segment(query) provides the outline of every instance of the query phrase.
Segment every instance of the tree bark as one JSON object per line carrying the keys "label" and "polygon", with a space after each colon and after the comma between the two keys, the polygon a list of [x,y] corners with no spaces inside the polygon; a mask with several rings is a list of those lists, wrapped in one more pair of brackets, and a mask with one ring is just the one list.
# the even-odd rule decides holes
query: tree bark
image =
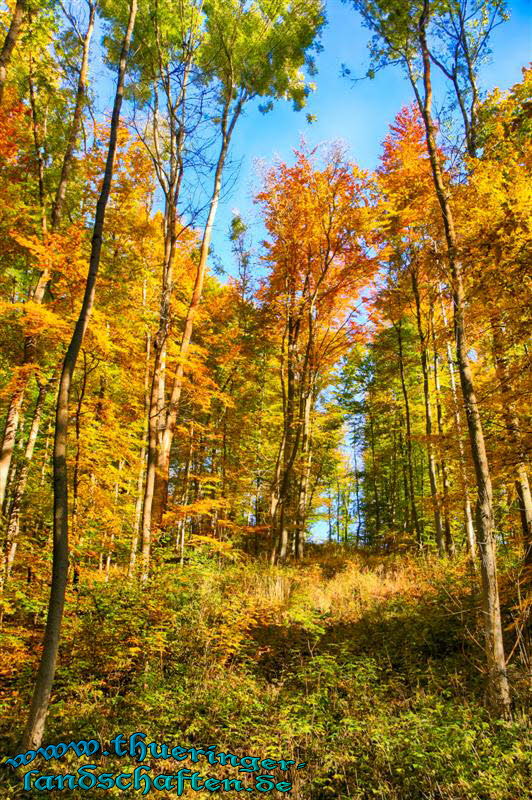
{"label": "tree bark", "polygon": [[[148,417],[156,429],[155,436],[149,434],[147,443],[149,471],[146,476],[152,498],[149,504],[151,524],[154,528],[160,524],[167,495],[167,484],[158,466],[152,475],[152,463],[160,464],[164,433],[168,419],[165,396],[165,380],[167,340],[170,331],[174,260],[177,237],[177,222],[178,204],[184,170],[183,158],[186,130],[186,103],[188,91],[188,80],[192,66],[193,48],[184,46],[185,51],[181,66],[179,90],[175,99],[173,93],[173,84],[163,58],[159,24],[158,7],[156,3],[154,10],[153,21],[155,28],[157,51],[157,62],[155,69],[158,78],[153,85],[154,107],[152,117],[153,153],[149,147],[157,176],[165,197],[164,230],[164,252],[158,329],[154,341],[154,361],[153,374],[155,383],[152,387]],[[167,147],[161,147],[158,114],[158,99],[159,87],[164,94],[169,131],[169,142]],[[155,442],[156,453],[150,453],[151,442]],[[166,168],[162,151],[168,152]],[[151,545],[151,532],[147,545]]]}
{"label": "tree bark", "polygon": [[53,557],[51,589],[43,648],[28,719],[23,738],[23,746],[25,750],[38,748],[42,741],[56,666],[66,589],[69,553],[68,542],[68,485],[67,462],[68,412],[72,377],[87,328],[94,300],[96,281],[100,262],[106,209],[111,189],[128,54],[137,10],[137,0],[130,0],[128,23],[121,49],[104,178],[96,209],[90,253],[89,268],[82,305],[63,364],[56,406],[56,419],[53,460],[54,480]]}
{"label": "tree bark", "polygon": [[222,125],[222,143],[217,162],[208,216],[201,243],[198,266],[192,295],[187,312],[170,399],[168,416],[163,438],[159,466],[163,487],[161,508],[156,510],[159,518],[164,510],[167,500],[170,453],[176,425],[184,379],[185,360],[189,351],[195,320],[201,300],[214,222],[218,207],[222,183],[222,177],[229,146],[234,128],[241,111],[241,103],[239,103],[233,114],[230,123],[228,119],[229,109],[228,105],[224,110],[224,121]]}
{"label": "tree bark", "polygon": [[410,267],[412,288],[415,300],[417,326],[420,343],[420,355],[423,379],[423,394],[424,398],[426,442],[429,473],[429,478],[434,517],[436,542],[439,555],[443,557],[445,550],[441,514],[441,506],[436,475],[436,463],[433,442],[433,429],[429,377],[427,353],[427,338],[423,329],[421,313],[421,302],[419,290],[418,278],[415,266]]}
{"label": "tree bark", "polygon": [[[151,348],[151,335],[148,329],[146,333],[144,391],[144,421],[142,445],[139,460],[139,469],[137,481],[137,493],[135,509],[135,516],[133,534],[131,539],[129,563],[128,568],[128,577],[132,578],[135,572],[138,545],[141,531],[142,510],[143,498],[143,491],[146,467],[146,440],[149,424],[148,419],[150,395],[149,390],[149,379]],[[146,287],[144,284],[143,297],[143,303],[145,305]]]}
{"label": "tree bark", "polygon": [[[19,384],[11,396],[6,416],[6,420],[0,453],[0,507],[4,507],[6,503],[6,493],[9,474],[19,423],[21,409],[27,384],[32,371],[30,366],[35,359],[35,336],[25,336]],[[36,113],[36,103],[32,69],[32,61],[30,57],[29,72],[29,87],[35,155],[37,166],[40,205],[42,218],[42,233],[46,235],[46,216],[44,192],[44,167],[41,150],[41,146]],[[35,290],[32,297],[33,302],[41,303],[44,287],[41,295]],[[42,273],[48,276],[49,272],[45,269]]]}
{"label": "tree bark", "polygon": [[304,552],[305,531],[308,509],[309,487],[312,458],[311,415],[313,403],[313,393],[312,386],[308,386],[304,399],[304,405],[302,425],[301,450],[302,472],[299,482],[297,515],[294,548],[295,559],[302,560]]}
{"label": "tree bark", "polygon": [[441,399],[441,390],[439,374],[439,356],[436,344],[433,315],[431,309],[430,318],[430,325],[432,334],[433,354],[434,383],[435,391],[438,437],[439,460],[443,487],[443,522],[446,554],[453,557],[455,550],[450,521],[449,482],[447,465],[443,451],[444,434],[443,425],[443,411]]}
{"label": "tree bark", "polygon": [[294,296],[292,292],[289,300],[290,306],[288,313],[287,326],[286,384],[283,420],[283,458],[280,476],[277,507],[278,521],[277,541],[272,556],[272,562],[283,562],[288,555],[291,526],[291,513],[293,485],[293,467],[298,447],[298,442],[295,430],[296,376],[296,350],[300,327],[299,320],[294,318]]}
{"label": "tree bark", "polygon": [[376,459],[375,446],[375,438],[373,414],[370,406],[368,415],[369,421],[370,445],[372,460],[372,484],[375,507],[375,537],[378,541],[380,535],[381,521],[381,513],[379,489],[378,484]]}
{"label": "tree bark", "polygon": [[532,565],[532,500],[521,434],[521,426],[513,403],[510,377],[503,339],[503,329],[500,320],[492,318],[491,322],[493,341],[493,352],[496,370],[502,402],[503,416],[505,422],[507,437],[515,455],[516,490],[518,496],[523,537],[523,546],[526,565]]}
{"label": "tree bark", "polygon": [[[454,364],[453,359],[451,345],[447,338],[446,343],[447,366],[449,374],[453,406],[454,425],[458,450],[461,485],[463,496],[464,522],[467,543],[473,568],[475,568],[476,556],[476,535],[474,527],[471,505],[469,498],[469,488],[465,455],[462,437],[462,426],[457,395]],[[445,328],[447,331],[447,321],[443,299],[440,291],[439,293],[442,312],[442,317]]]}
{"label": "tree bark", "polygon": [[468,354],[464,315],[465,299],[462,271],[457,252],[457,241],[452,210],[448,192],[444,182],[440,156],[436,143],[435,128],[432,117],[432,93],[430,56],[426,36],[430,7],[429,0],[424,0],[422,13],[419,23],[419,40],[422,58],[424,95],[422,99],[412,72],[411,79],[425,127],[427,146],[435,190],[441,211],[447,249],[447,256],[451,277],[454,312],[454,325],[458,366],[467,419],[471,450],[475,471],[477,487],[478,542],[481,559],[482,594],[489,695],[491,704],[505,716],[510,716],[510,693],[506,669],[498,588],[491,480],[482,426]]}
{"label": "tree bark", "polygon": [[20,417],[20,415],[26,383],[26,377],[20,387],[19,385],[11,397],[7,412],[0,455],[0,507],[4,507],[8,482],[9,472],[11,464]]}
{"label": "tree bark", "polygon": [[9,27],[0,52],[0,106],[2,105],[6,79],[7,79],[7,70],[11,61],[12,53],[16,44],[22,29],[27,6],[27,0],[17,0],[13,13]]}
{"label": "tree bark", "polygon": [[411,425],[410,406],[405,376],[402,331],[402,322],[401,321],[393,326],[396,328],[399,353],[399,363],[401,384],[405,408],[407,467],[409,484],[410,504],[410,510],[413,527],[418,547],[422,548],[422,537],[420,523],[415,500],[415,487],[413,469],[412,446],[412,434]]}
{"label": "tree bark", "polygon": [[11,506],[9,511],[2,576],[0,576],[4,586],[8,583],[15,557],[18,541],[20,514],[31,462],[39,430],[42,411],[46,397],[48,385],[40,384],[24,454],[24,458],[14,482]]}

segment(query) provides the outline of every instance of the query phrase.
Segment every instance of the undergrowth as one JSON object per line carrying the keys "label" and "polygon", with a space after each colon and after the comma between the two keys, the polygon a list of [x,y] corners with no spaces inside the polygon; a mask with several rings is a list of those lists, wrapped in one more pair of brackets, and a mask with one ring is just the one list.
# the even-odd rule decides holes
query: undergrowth
{"label": "undergrowth", "polygon": [[[511,722],[491,718],[486,710],[480,612],[476,578],[469,573],[466,563],[372,556],[323,548],[299,566],[273,568],[263,563],[226,563],[203,556],[193,559],[184,567],[165,565],[144,590],[115,574],[107,584],[97,573],[83,575],[76,591],[70,589],[55,687],[47,725],[46,744],[93,738],[105,743],[118,733],[146,732],[148,740],[186,747],[214,745],[225,752],[306,762],[306,768],[289,773],[294,786],[288,795],[275,791],[269,796],[316,800],[525,800],[530,782],[530,733],[527,722],[525,633],[516,624],[516,582],[513,564],[502,565],[501,585],[515,714]],[[18,611],[7,609],[2,630],[2,753],[16,754],[42,638],[47,586],[31,592],[16,581],[11,591]],[[48,797],[135,797],[139,792],[115,791],[47,792]],[[4,779],[3,798],[28,796],[11,772]],[[128,771],[132,761],[108,757],[97,761],[105,772]],[[64,773],[88,760],[65,756],[54,768]],[[242,778],[233,767],[208,767],[209,776]],[[182,766],[153,760],[154,773]],[[53,765],[37,758],[31,767],[53,772]],[[185,791],[183,797],[201,800],[212,793]],[[155,798],[176,797],[175,793],[153,792]]]}

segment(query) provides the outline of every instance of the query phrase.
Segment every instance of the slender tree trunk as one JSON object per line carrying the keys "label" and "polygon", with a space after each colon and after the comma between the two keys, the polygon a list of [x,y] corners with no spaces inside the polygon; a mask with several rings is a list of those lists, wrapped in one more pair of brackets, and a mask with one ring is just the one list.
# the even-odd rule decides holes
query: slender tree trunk
{"label": "slender tree trunk", "polygon": [[68,412],[72,376],[87,328],[94,300],[96,281],[100,261],[106,209],[111,189],[127,59],[137,11],[137,0],[130,0],[129,18],[121,50],[105,171],[94,222],[88,273],[81,310],[64,360],[57,399],[53,462],[54,472],[54,513],[52,581],[43,649],[23,741],[23,749],[38,749],[42,740],[55,672],[65,597],[69,556],[68,541],[68,489],[67,456]]}
{"label": "slender tree trunk", "polygon": [[11,396],[10,402],[7,413],[0,455],[0,507],[3,507],[5,502],[10,468],[15,445],[16,435],[20,419],[21,410],[27,378],[24,374],[21,379],[21,385],[18,386]]}
{"label": "slender tree trunk", "polygon": [[[35,356],[35,336],[25,336],[21,370],[17,387],[11,396],[6,416],[6,420],[0,453],[0,507],[5,507],[7,485],[20,418],[20,413],[26,388],[32,372],[31,365]],[[44,189],[44,167],[41,143],[36,114],[36,103],[32,69],[32,60],[30,57],[29,76],[30,101],[32,120],[32,127],[37,168],[43,236],[46,233],[46,215]],[[41,302],[42,298],[36,297],[34,291],[32,299],[35,302]]]}
{"label": "slender tree trunk", "polygon": [[295,548],[294,552],[296,559],[302,559],[304,547],[304,538],[308,507],[308,502],[310,475],[312,460],[311,413],[313,402],[313,396],[312,387],[308,386],[304,400],[304,409],[302,425],[301,451],[302,467],[302,472],[299,483],[297,517],[295,537]]}
{"label": "slender tree trunk", "polygon": [[341,527],[340,523],[341,507],[341,496],[340,487],[338,479],[336,481],[336,539],[339,544],[341,540]]}
{"label": "slender tree trunk", "polygon": [[49,460],[50,445],[51,437],[51,430],[49,426],[46,433],[43,460],[41,470],[40,487],[44,486],[45,482],[46,475],[46,471]]}
{"label": "slender tree trunk", "polygon": [[332,503],[333,505],[331,488],[329,486],[328,493],[329,500],[328,507],[328,539],[330,543],[332,543],[333,537],[332,513]]}
{"label": "slender tree trunk", "polygon": [[98,3],[88,0],[89,12],[89,17],[86,31],[82,45],[82,55],[74,108],[68,139],[62,162],[60,176],[51,212],[51,225],[53,232],[57,229],[61,220],[69,177],[74,157],[74,153],[81,124],[84,103],[86,96],[90,45],[94,27],[96,7]]}
{"label": "slender tree trunk", "polygon": [[166,491],[162,478],[160,466],[164,432],[167,424],[167,412],[165,406],[166,363],[167,340],[171,319],[171,300],[173,285],[173,268],[176,239],[176,206],[173,201],[174,196],[167,193],[165,208],[165,246],[161,297],[160,302],[159,325],[154,341],[154,363],[148,417],[149,422],[147,447],[148,453],[143,510],[142,530],[143,564],[147,561],[146,573],[143,566],[142,580],[146,580],[150,557],[152,528],[160,524],[162,516],[162,504]]}
{"label": "slender tree trunk", "polygon": [[421,369],[423,376],[423,397],[425,404],[425,432],[427,436],[427,456],[429,467],[429,473],[430,491],[434,516],[434,528],[436,535],[436,544],[440,557],[445,553],[441,515],[441,506],[436,477],[436,459],[434,455],[434,445],[432,439],[432,411],[430,394],[429,371],[427,355],[427,338],[423,329],[423,323],[421,317],[421,299],[419,293],[418,279],[415,267],[411,267],[410,275],[412,282],[412,288],[416,305],[416,316],[420,347]]}
{"label": "slender tree trunk", "polygon": [[420,343],[420,355],[423,379],[423,388],[425,415],[425,427],[427,442],[427,453],[429,472],[429,478],[434,517],[436,542],[439,555],[443,557],[445,549],[441,515],[441,506],[436,475],[436,462],[433,443],[433,428],[427,350],[427,338],[423,329],[421,313],[421,302],[419,290],[418,278],[415,267],[411,267],[411,282],[415,301],[417,326]]}
{"label": "slender tree trunk", "polygon": [[453,556],[455,551],[451,528],[450,519],[449,482],[447,466],[443,451],[444,434],[443,425],[443,411],[441,399],[441,391],[439,373],[439,356],[436,345],[433,315],[431,310],[430,318],[430,322],[432,334],[433,354],[434,380],[437,419],[439,459],[442,478],[443,492],[443,520],[445,544],[446,551],[449,556]]}
{"label": "slender tree trunk", "polygon": [[508,440],[512,447],[515,456],[516,488],[519,501],[525,559],[526,565],[532,565],[532,500],[521,435],[521,427],[512,398],[512,389],[503,339],[503,329],[500,321],[492,318],[491,322],[493,341],[493,353],[502,402],[503,413]]}
{"label": "slender tree trunk", "polygon": [[400,320],[395,326],[397,334],[399,358],[400,377],[405,409],[407,466],[409,483],[410,505],[411,518],[418,547],[422,548],[422,539],[421,528],[415,500],[415,489],[412,452],[412,437],[410,407],[409,399],[405,376],[402,331],[402,321]]}
{"label": "slender tree trunk", "polygon": [[[462,429],[456,386],[455,373],[451,345],[447,338],[446,345],[447,362],[453,403],[453,408],[454,424],[459,457],[459,465],[463,498],[464,520],[466,539],[473,568],[475,568],[476,556],[476,537],[473,520],[473,516],[469,496],[469,489],[464,448],[463,444]],[[447,331],[447,322],[443,298],[440,291],[440,298],[442,313],[442,317],[445,328]]]}
{"label": "slender tree trunk", "polygon": [[388,523],[391,530],[395,529],[396,511],[397,474],[397,427],[396,423],[397,419],[397,413],[395,413],[393,419],[393,433],[392,456],[392,461],[389,479],[388,482],[388,507],[389,511],[388,516]]}
{"label": "slender tree trunk", "polygon": [[[196,318],[201,300],[211,239],[221,191],[223,171],[233,130],[241,111],[242,104],[239,102],[229,122],[230,99],[228,99],[222,115],[222,143],[217,162],[207,221],[203,232],[194,286],[185,321],[165,424],[160,445],[148,462],[146,483],[147,487],[144,502],[143,533],[147,542],[143,558],[143,580],[147,578],[152,535],[147,530],[160,523],[167,501],[171,451],[177,420],[184,379],[185,364],[189,350]],[[155,492],[156,475],[159,482],[157,496]]]}
{"label": "slender tree trunk", "polygon": [[10,509],[8,519],[3,568],[0,579],[5,586],[9,579],[17,549],[21,507],[24,495],[35,445],[39,430],[42,411],[46,397],[47,385],[41,384],[39,388],[31,425],[25,449],[23,462],[15,478]]}
{"label": "slender tree trunk", "polygon": [[472,456],[475,469],[478,499],[477,503],[478,541],[481,558],[482,595],[488,676],[488,688],[492,705],[505,716],[510,716],[510,693],[506,668],[498,586],[493,511],[492,488],[483,432],[469,359],[464,317],[465,297],[462,272],[457,253],[457,243],[453,215],[448,192],[444,182],[439,152],[437,148],[432,112],[431,62],[426,36],[426,31],[430,10],[429,0],[424,0],[422,13],[419,24],[419,40],[422,54],[424,95],[421,99],[414,77],[412,81],[425,126],[427,145],[435,189],[441,211],[447,249],[447,256],[451,277],[454,312],[454,323],[459,374],[466,412]]}
{"label": "slender tree trunk", "polygon": [[[189,444],[183,478],[183,482],[181,498],[181,505],[186,506],[188,502],[189,490],[189,482],[190,470],[193,454],[193,435],[194,427],[192,422],[190,423]],[[186,514],[184,510],[179,520],[176,538],[176,550],[180,555],[180,561],[182,567],[184,564],[185,542]]]}
{"label": "slender tree trunk", "polygon": [[[150,475],[147,470],[146,483],[150,485],[149,515],[152,527],[160,525],[167,494],[167,485],[159,467],[162,457],[163,440],[168,418],[165,395],[166,346],[170,328],[174,261],[177,238],[177,224],[178,204],[184,171],[183,154],[186,132],[186,104],[193,53],[192,47],[187,49],[182,64],[183,71],[177,96],[174,97],[169,73],[164,67],[158,6],[156,2],[152,18],[155,28],[158,57],[156,70],[158,75],[153,87],[154,105],[152,120],[155,156],[150,149],[157,175],[165,196],[163,271],[158,330],[154,340],[154,371],[159,389],[159,398],[157,407],[150,405],[149,418],[157,414],[156,455],[150,452],[150,440],[148,436],[148,462],[150,466]],[[161,88],[165,97],[166,114],[169,123],[167,141],[161,147],[159,127],[158,94]],[[163,170],[162,151],[167,152],[167,171]],[[143,531],[145,521],[144,504],[143,509]],[[155,471],[151,466],[152,462],[156,464]]]}
{"label": "slender tree trunk", "polygon": [[404,507],[404,521],[403,530],[407,531],[411,531],[410,516],[410,503],[409,482],[407,462],[407,454],[402,432],[400,429],[399,438],[399,444],[401,455],[402,467],[403,485]]}
{"label": "slender tree trunk", "polygon": [[299,320],[295,320],[291,309],[288,316],[287,331],[287,342],[286,401],[284,417],[284,432],[283,436],[285,443],[279,491],[279,500],[278,504],[279,520],[278,545],[276,555],[276,561],[284,562],[288,554],[291,524],[293,481],[293,467],[298,446],[298,442],[294,432],[295,422],[296,384],[295,370],[296,348],[299,330]]}
{"label": "slender tree trunk", "polygon": [[286,438],[287,429],[284,423],[287,411],[286,400],[286,381],[285,377],[286,365],[286,341],[288,329],[288,323],[286,323],[282,339],[281,352],[280,374],[282,394],[283,416],[283,426],[280,443],[278,449],[273,478],[270,491],[270,506],[269,510],[270,524],[270,532],[273,544],[271,557],[273,563],[275,563],[276,553],[276,525],[278,505],[279,506],[282,467],[284,460],[284,456],[287,443]]}
{"label": "slender tree trunk", "polygon": [[358,547],[360,540],[360,533],[362,521],[361,514],[361,507],[360,496],[359,479],[356,448],[356,442],[353,449],[354,463],[354,473],[355,495],[355,507],[357,522],[356,535],[356,544]]}
{"label": "slender tree trunk", "polygon": [[72,488],[72,500],[71,523],[72,537],[75,543],[77,542],[78,514],[78,503],[80,476],[81,444],[81,414],[86,390],[88,375],[86,352],[84,349],[83,354],[83,371],[75,413],[75,453],[73,469]]}
{"label": "slender tree trunk", "polygon": [[[130,548],[130,554],[128,570],[128,578],[134,577],[137,552],[141,529],[143,495],[143,491],[146,466],[146,441],[149,423],[148,419],[150,395],[149,388],[149,379],[151,348],[151,335],[148,329],[146,333],[144,391],[144,423],[142,444],[139,460],[139,468],[137,486],[134,528]],[[145,304],[146,285],[144,285],[143,298]]]}
{"label": "slender tree trunk", "polygon": [[0,52],[0,106],[2,105],[8,66],[9,66],[14,48],[21,32],[27,7],[27,0],[17,0],[13,13],[9,27]]}
{"label": "slender tree trunk", "polygon": [[[113,524],[111,531],[108,550],[106,559],[105,576],[105,581],[109,582],[112,559],[112,555],[114,550],[115,538],[115,528]],[[115,513],[118,513],[120,485],[120,474],[124,465],[124,461],[120,460],[118,464],[118,474],[114,489],[114,495]]]}
{"label": "slender tree trunk", "polygon": [[369,416],[370,446],[372,458],[372,482],[375,507],[375,535],[377,539],[380,534],[381,522],[380,503],[379,486],[378,488],[377,472],[375,448],[375,440],[373,414],[370,409],[368,416]]}
{"label": "slender tree trunk", "polygon": [[[44,160],[45,156],[43,140],[46,137],[44,132],[42,139],[39,127],[37,108],[37,102],[34,79],[33,68],[33,57],[30,53],[28,73],[29,93],[32,123],[32,129],[34,144],[34,154],[37,170],[39,201],[41,212],[41,227],[44,240],[47,232],[47,221],[46,200],[44,184]],[[44,269],[47,274],[49,269]]]}

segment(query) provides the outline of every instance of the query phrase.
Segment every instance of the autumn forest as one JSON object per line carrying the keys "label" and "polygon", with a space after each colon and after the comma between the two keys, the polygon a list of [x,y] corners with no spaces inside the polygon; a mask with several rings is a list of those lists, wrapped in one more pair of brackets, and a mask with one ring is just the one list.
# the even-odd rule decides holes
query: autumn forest
{"label": "autumn forest", "polygon": [[[11,0],[0,7],[0,551],[0,779],[3,798],[27,797],[24,770],[66,774],[92,759],[73,756],[14,769],[1,763],[10,756],[61,741],[99,740],[143,730],[150,740],[306,764],[270,775],[279,788],[227,765],[208,768],[218,788],[184,786],[184,798],[241,790],[303,800],[520,800],[529,796],[532,536],[532,498],[529,479],[530,419],[532,71],[523,65],[521,80],[505,91],[481,81],[494,29],[507,23],[511,10],[500,0],[345,0],[352,16],[368,30],[367,81],[382,70],[399,71],[410,86],[410,103],[395,109],[373,170],[357,165],[357,154],[338,140],[311,146],[294,132],[292,157],[257,166],[252,203],[259,224],[234,211],[220,259],[212,247],[221,210],[239,199],[233,140],[246,114],[264,115],[287,101],[300,121],[320,75],[315,66],[329,11],[317,0]],[[76,783],[64,790],[50,777],[31,787],[52,797],[107,796]],[[126,760],[100,753],[92,762],[112,774],[128,768]],[[141,796],[141,790],[112,784],[107,797]],[[144,757],[154,776],[180,767]],[[164,800],[182,793],[167,783],[150,791]],[[357,83],[347,66],[337,80]]]}

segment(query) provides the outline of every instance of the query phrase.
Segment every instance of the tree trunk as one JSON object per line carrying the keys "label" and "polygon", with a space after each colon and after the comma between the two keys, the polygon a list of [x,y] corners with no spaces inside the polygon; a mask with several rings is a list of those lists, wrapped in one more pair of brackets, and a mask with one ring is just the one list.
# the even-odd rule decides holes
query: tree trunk
{"label": "tree trunk", "polygon": [[68,542],[68,488],[67,455],[68,413],[72,376],[87,328],[94,300],[96,281],[100,261],[106,209],[111,189],[127,60],[137,9],[137,0],[130,0],[128,23],[121,50],[105,171],[102,187],[96,209],[90,253],[89,267],[82,306],[63,364],[57,400],[53,459],[54,485],[53,563],[51,589],[43,648],[28,719],[23,739],[24,750],[39,748],[42,740],[55,672],[66,589],[69,553]]}
{"label": "tree trunk", "polygon": [[360,540],[360,533],[362,521],[361,514],[361,507],[360,496],[359,479],[356,448],[356,441],[353,448],[354,466],[354,473],[355,495],[355,507],[357,522],[357,526],[355,535],[356,539],[356,544],[358,547]]}
{"label": "tree trunk", "polygon": [[66,147],[63,157],[60,176],[51,212],[51,225],[53,232],[59,226],[62,215],[67,186],[81,123],[84,102],[86,95],[90,44],[94,28],[95,15],[97,3],[89,1],[89,18],[85,35],[83,39],[81,64],[71,125]]}
{"label": "tree trunk", "polygon": [[375,536],[377,540],[379,536],[381,524],[380,503],[379,489],[378,485],[375,449],[374,420],[373,422],[373,413],[369,409],[369,415],[370,447],[372,458],[372,483],[375,506]]}
{"label": "tree trunk", "polygon": [[409,483],[410,505],[411,518],[418,547],[422,548],[422,539],[421,530],[417,508],[415,501],[415,488],[413,468],[412,447],[412,438],[410,408],[408,393],[405,376],[402,331],[402,321],[394,325],[396,329],[398,342],[400,377],[405,409],[407,467]]}
{"label": "tree trunk", "polygon": [[[154,162],[156,174],[165,197],[164,230],[164,253],[158,330],[154,340],[154,366],[153,371],[159,390],[157,406],[151,404],[156,395],[154,389],[150,398],[149,418],[156,414],[155,423],[157,430],[156,437],[147,438],[149,473],[147,466],[146,485],[150,484],[149,517],[152,528],[160,524],[167,497],[167,488],[162,471],[158,466],[162,457],[163,438],[168,419],[165,395],[165,362],[171,319],[171,303],[173,288],[173,272],[177,232],[177,212],[183,175],[183,151],[186,133],[185,117],[188,88],[188,80],[192,64],[193,50],[188,48],[181,64],[178,94],[174,97],[170,77],[164,69],[158,7],[156,3],[152,20],[155,28],[158,56],[156,70],[157,75],[153,87],[154,107],[152,118],[154,149],[147,148]],[[164,91],[168,126],[168,143],[161,148],[159,125],[158,102],[159,89]],[[156,454],[150,452],[151,442],[156,442]],[[168,153],[165,170],[162,152]],[[143,509],[143,531],[145,521],[144,502]],[[148,540],[151,547],[151,531]]]}
{"label": "tree trunk", "polygon": [[162,287],[160,302],[159,325],[154,341],[154,364],[148,414],[148,439],[147,446],[148,454],[144,497],[142,529],[143,564],[147,562],[146,571],[143,566],[142,579],[146,580],[150,557],[152,528],[160,524],[163,511],[163,498],[166,498],[166,489],[160,467],[164,431],[167,425],[167,412],[165,408],[165,383],[167,339],[170,325],[171,305],[171,298],[173,286],[173,268],[176,239],[176,207],[174,194],[167,193],[165,204],[165,233]]}
{"label": "tree trunk", "polygon": [[18,473],[15,478],[11,505],[8,520],[3,569],[0,578],[5,586],[9,580],[17,548],[21,508],[27,482],[29,470],[40,425],[42,411],[46,397],[47,385],[40,384],[24,455],[23,462]]}
{"label": "tree trunk", "polygon": [[311,414],[313,402],[313,394],[312,387],[309,385],[304,400],[304,411],[302,425],[301,454],[302,462],[302,472],[299,483],[297,517],[295,536],[294,551],[295,558],[300,560],[303,556],[304,548],[305,527],[307,518],[310,475],[312,460]]}
{"label": "tree trunk", "polygon": [[[453,404],[453,409],[454,423],[459,456],[459,463],[463,498],[464,520],[466,539],[473,568],[475,568],[476,556],[476,537],[473,520],[473,516],[469,496],[469,489],[464,448],[462,438],[462,426],[460,416],[460,410],[458,402],[453,357],[450,343],[447,339],[446,346],[447,361]],[[442,294],[439,291],[442,313],[442,318],[446,330],[447,328],[447,322]]]}
{"label": "tree trunk", "polygon": [[519,501],[523,538],[523,545],[526,565],[532,565],[532,500],[521,436],[521,426],[513,404],[510,378],[503,340],[503,330],[500,321],[492,318],[491,323],[493,339],[493,353],[500,391],[504,418],[508,440],[515,454],[516,488]]}
{"label": "tree trunk", "polygon": [[[230,100],[228,98],[222,116],[222,143],[217,162],[207,221],[204,228],[194,286],[185,321],[183,334],[181,340],[177,364],[162,437],[156,452],[149,455],[148,460],[143,519],[143,536],[147,538],[144,550],[142,579],[146,580],[148,574],[151,543],[151,526],[160,524],[166,506],[170,465],[170,458],[184,380],[185,363],[189,350],[196,317],[201,300],[213,227],[221,191],[223,171],[233,130],[241,111],[242,103],[239,101],[229,123]],[[155,495],[156,475],[159,486]]]}
{"label": "tree trunk", "polygon": [[455,551],[450,521],[449,482],[447,466],[443,451],[444,434],[443,425],[443,411],[441,399],[441,391],[439,375],[439,356],[436,345],[433,315],[431,310],[430,317],[430,322],[432,334],[433,354],[434,380],[437,418],[439,459],[442,478],[443,490],[443,518],[445,545],[446,552],[449,556],[453,556]]}
{"label": "tree trunk", "polygon": [[[0,453],[0,507],[4,507],[6,502],[7,483],[20,419],[20,413],[26,388],[32,371],[30,366],[35,358],[35,337],[27,335],[24,339],[24,345],[20,376],[18,386],[10,398]],[[35,154],[37,165],[39,196],[42,218],[42,226],[43,236],[46,232],[46,215],[44,193],[44,167],[36,114],[36,105],[32,71],[32,61],[30,57],[29,78],[30,101]],[[31,299],[39,304],[42,300],[42,296],[35,291]],[[43,273],[50,274],[46,268]]]}
{"label": "tree trunk", "polygon": [[278,513],[279,517],[278,538],[272,557],[274,564],[278,561],[283,562],[288,554],[292,518],[293,468],[298,447],[298,437],[294,430],[295,424],[296,378],[295,372],[296,364],[296,349],[299,332],[299,319],[294,319],[293,308],[294,298],[292,294],[290,301],[291,307],[288,313],[287,326],[286,398],[284,406],[283,423],[283,438],[285,442],[278,497]]}
{"label": "tree trunk", "polygon": [[467,419],[472,456],[475,469],[478,499],[477,503],[478,541],[481,558],[482,593],[489,692],[492,705],[505,716],[510,716],[510,694],[506,668],[498,587],[493,513],[492,488],[483,432],[469,359],[465,330],[464,309],[465,305],[462,272],[457,253],[457,245],[453,214],[447,190],[444,183],[440,157],[436,142],[435,129],[432,116],[431,60],[426,38],[426,28],[429,16],[429,0],[424,0],[422,13],[419,24],[419,40],[422,54],[424,95],[422,99],[412,75],[412,81],[425,126],[427,145],[435,189],[441,211],[447,249],[447,256],[451,277],[454,312],[454,323],[458,366]]}
{"label": "tree trunk", "polygon": [[[130,554],[128,570],[128,577],[132,578],[134,574],[141,528],[143,495],[143,491],[146,467],[146,444],[145,446],[149,423],[148,419],[150,394],[149,393],[149,378],[151,347],[151,336],[149,330],[146,333],[146,349],[144,387],[144,418],[143,441],[139,461],[139,469],[137,483],[137,494],[135,512],[134,528],[130,548]],[[146,289],[146,285],[144,285],[143,300],[145,305]]]}
{"label": "tree trunk", "polygon": [[421,313],[421,304],[418,279],[415,267],[411,267],[411,282],[415,301],[417,326],[420,343],[420,355],[423,379],[423,388],[425,415],[425,424],[427,453],[429,472],[429,478],[434,517],[436,542],[439,555],[443,557],[445,549],[441,515],[441,507],[436,475],[436,463],[432,438],[433,434],[432,425],[432,414],[427,354],[427,338],[423,329]]}
{"label": "tree trunk", "polygon": [[73,469],[72,486],[72,500],[71,523],[72,537],[75,543],[77,543],[78,515],[78,503],[80,476],[81,444],[81,416],[89,372],[87,366],[86,351],[83,349],[83,371],[75,413],[75,453]]}
{"label": "tree trunk", "polygon": [[5,85],[7,74],[7,69],[11,60],[13,50],[20,35],[26,11],[27,4],[27,0],[17,0],[10,24],[0,54],[0,107],[2,104]]}
{"label": "tree trunk", "polygon": [[[40,134],[37,110],[37,103],[33,71],[33,57],[30,53],[28,73],[29,93],[32,122],[32,129],[34,144],[34,153],[37,170],[39,201],[41,212],[41,224],[43,239],[45,238],[47,231],[47,223],[46,200],[44,184],[44,162],[45,156],[44,145]],[[49,275],[49,269],[43,270]]]}
{"label": "tree trunk", "polygon": [[8,482],[9,472],[11,464],[20,417],[21,410],[27,378],[24,375],[24,379],[12,395],[10,401],[7,413],[0,455],[0,507],[4,507]]}
{"label": "tree trunk", "polygon": [[[189,479],[193,453],[193,435],[194,427],[193,422],[190,423],[189,444],[183,478],[183,483],[181,497],[181,505],[186,506],[188,502],[189,492]],[[183,511],[178,523],[176,539],[176,550],[180,555],[180,561],[182,567],[184,565],[185,539],[186,520],[187,516],[185,511]]]}

